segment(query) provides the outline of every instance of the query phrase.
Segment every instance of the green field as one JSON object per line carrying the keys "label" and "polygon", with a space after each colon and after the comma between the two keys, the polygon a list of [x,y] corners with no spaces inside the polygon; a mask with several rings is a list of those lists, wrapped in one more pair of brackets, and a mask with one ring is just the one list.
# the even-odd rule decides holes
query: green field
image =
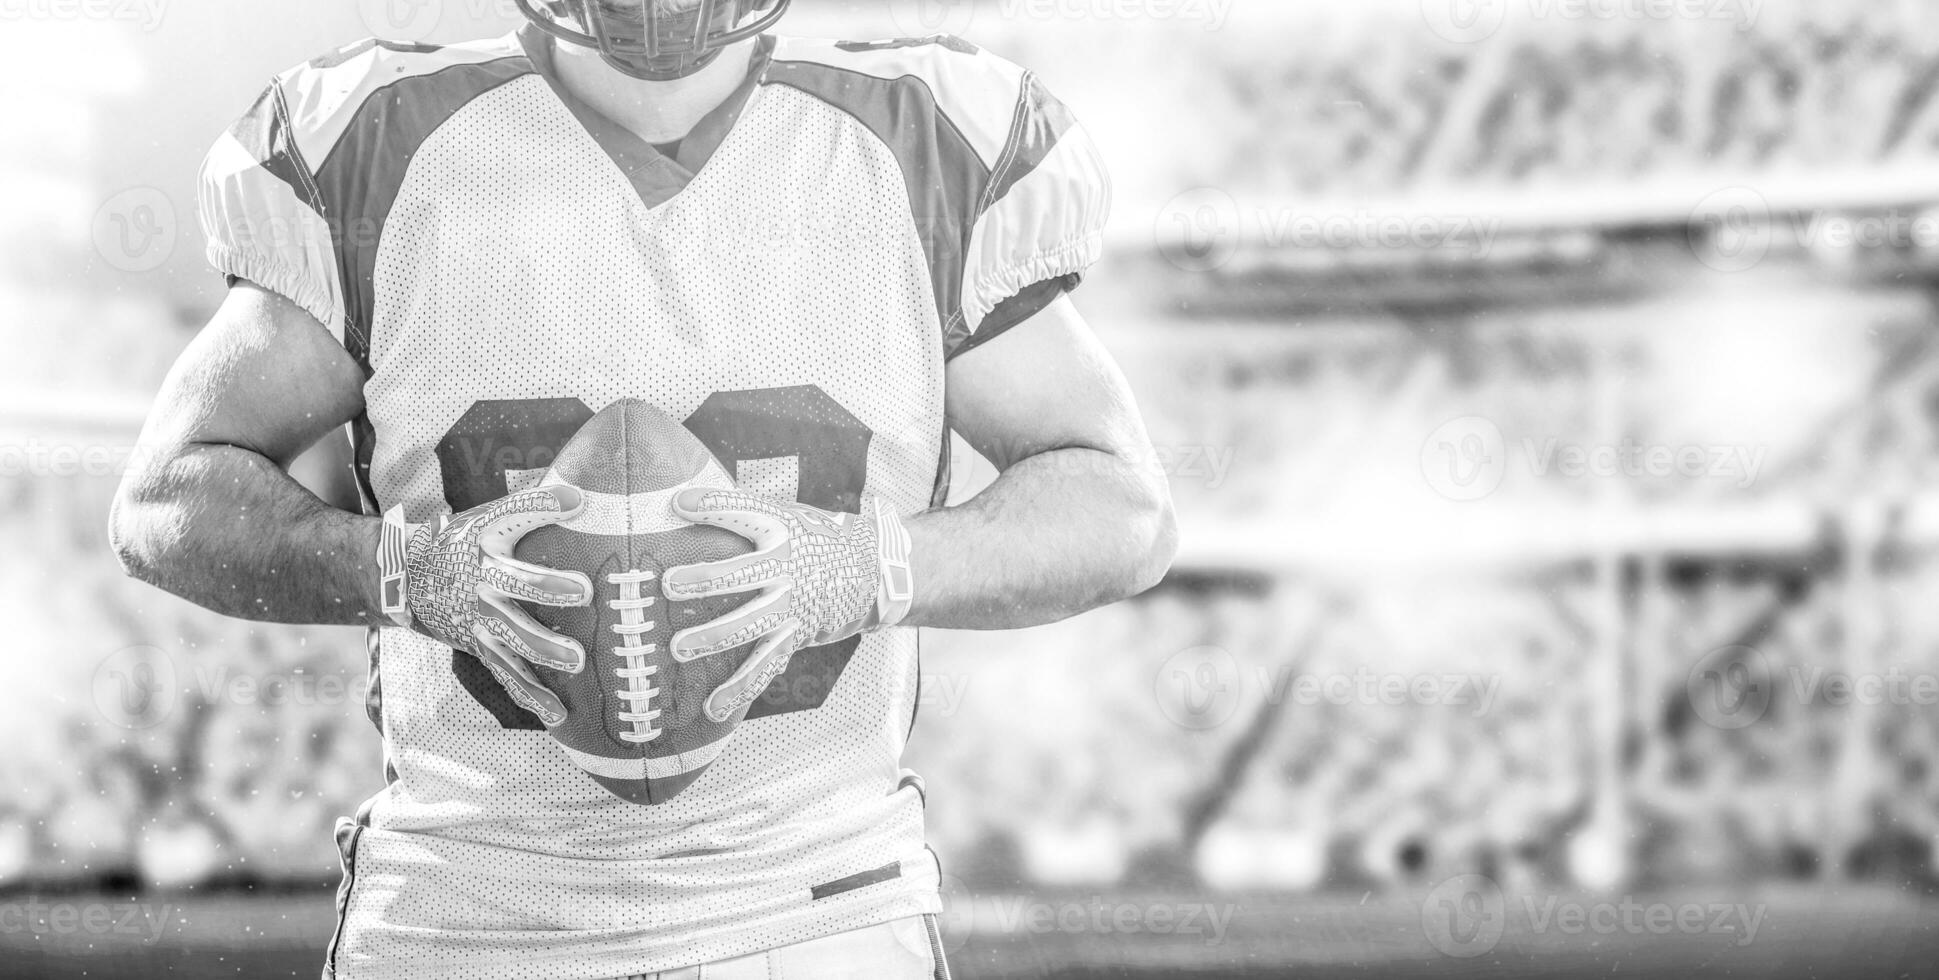
{"label": "green field", "polygon": [[[1939,952],[1939,911],[1929,899],[1883,887],[1829,889],[1796,885],[1717,895],[1693,891],[1633,897],[1636,906],[1745,907],[1757,914],[1755,935],[1728,929],[1685,935],[1675,929],[1621,928],[1563,930],[1559,916],[1537,926],[1521,910],[1555,904],[1594,907],[1598,898],[1550,895],[1533,907],[1513,899],[1502,936],[1483,956],[1445,956],[1429,938],[1419,897],[1330,896],[1291,898],[1113,894],[1100,903],[1107,909],[1215,906],[1229,913],[1219,931],[1191,928],[1192,936],[1098,928],[1098,916],[1058,913],[1100,905],[1097,895],[982,896],[972,930],[949,937],[955,974],[960,978],[1357,977],[1778,977],[1928,977]],[[315,977],[333,922],[327,893],[258,896],[121,898],[96,895],[16,895],[0,901],[0,976],[29,978]],[[1005,914],[1039,906],[1051,911],[1041,918]]]}

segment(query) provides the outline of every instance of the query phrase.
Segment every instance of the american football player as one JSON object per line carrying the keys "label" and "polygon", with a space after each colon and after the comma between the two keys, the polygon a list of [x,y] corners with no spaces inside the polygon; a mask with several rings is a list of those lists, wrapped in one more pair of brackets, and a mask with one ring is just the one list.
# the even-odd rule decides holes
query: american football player
{"label": "american football player", "polygon": [[[369,626],[370,716],[384,738],[386,786],[338,828],[345,874],[325,976],[593,980],[649,975],[941,977],[939,866],[922,839],[922,785],[897,765],[917,704],[916,627],[1003,629],[1049,623],[1150,588],[1169,566],[1175,539],[1168,490],[1125,382],[1068,297],[1099,255],[1109,195],[1104,163],[1081,125],[1032,73],[950,36],[853,44],[770,34],[788,0],[517,0],[530,24],[509,36],[449,47],[364,41],[281,73],[207,155],[199,195],[211,263],[229,279],[228,298],[171,372],[143,435],[153,464],[129,477],[116,503],[112,538],[129,573],[219,612],[255,620]],[[514,559],[518,538],[586,506],[571,489],[537,485],[551,457],[593,413],[623,397],[646,400],[690,429],[732,474],[738,489],[689,492],[674,503],[680,516],[742,534],[754,550],[732,561],[669,570],[668,595],[759,594],[729,615],[676,636],[676,655],[756,643],[750,667],[713,694],[707,710],[750,709],[724,754],[678,798],[643,806],[604,792],[566,759],[544,728],[562,709],[531,668],[573,669],[585,651],[536,624],[528,604],[586,604],[588,581]],[[364,513],[331,509],[287,477],[291,461],[328,432],[349,427]],[[998,465],[1001,477],[973,500],[943,507],[951,429]]]}

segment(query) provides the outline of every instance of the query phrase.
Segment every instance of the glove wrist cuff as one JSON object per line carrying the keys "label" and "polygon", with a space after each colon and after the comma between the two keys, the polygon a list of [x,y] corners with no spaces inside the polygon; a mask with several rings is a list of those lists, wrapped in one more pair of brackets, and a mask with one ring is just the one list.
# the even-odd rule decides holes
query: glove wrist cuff
{"label": "glove wrist cuff", "polygon": [[384,514],[377,557],[379,576],[380,611],[398,626],[409,628],[413,620],[408,608],[407,571],[411,542],[423,525],[414,525],[405,520],[401,504]]}
{"label": "glove wrist cuff", "polygon": [[898,516],[878,499],[873,502],[877,537],[879,578],[875,609],[874,629],[885,629],[899,625],[910,614],[914,597],[914,587],[911,563],[912,539]]}

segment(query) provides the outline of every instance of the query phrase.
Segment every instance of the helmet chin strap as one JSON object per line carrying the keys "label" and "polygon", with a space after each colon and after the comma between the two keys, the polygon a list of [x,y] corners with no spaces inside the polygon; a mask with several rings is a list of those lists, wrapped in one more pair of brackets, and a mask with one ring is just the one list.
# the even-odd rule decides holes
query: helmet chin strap
{"label": "helmet chin strap", "polygon": [[696,75],[718,59],[724,49],[714,48],[692,59],[684,59],[677,68],[661,70],[637,63],[604,50],[600,50],[600,57],[609,67],[629,77],[649,81],[671,81]]}
{"label": "helmet chin strap", "polygon": [[[534,9],[533,0],[516,0],[519,9],[536,27],[559,41],[596,50],[605,64],[628,77],[648,81],[671,81],[695,75],[716,61],[727,46],[759,35],[778,21],[789,5],[789,0],[774,0],[770,3],[750,3],[745,0],[700,0],[695,9],[691,46],[687,50],[660,53],[663,24],[649,9],[654,0],[640,0],[642,20],[639,37],[615,35],[610,21],[598,15],[599,0],[538,0],[546,10]],[[734,20],[762,7],[772,7],[756,22],[715,32],[711,23],[722,9],[732,11]],[[573,30],[561,15],[566,11],[577,12],[585,30]]]}

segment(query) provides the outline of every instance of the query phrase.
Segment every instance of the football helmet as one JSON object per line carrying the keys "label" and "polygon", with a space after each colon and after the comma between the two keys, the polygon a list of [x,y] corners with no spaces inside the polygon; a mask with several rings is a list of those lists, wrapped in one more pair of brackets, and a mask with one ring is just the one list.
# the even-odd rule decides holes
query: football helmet
{"label": "football helmet", "polygon": [[[690,76],[714,61],[725,47],[761,34],[776,25],[792,0],[515,0],[521,12],[541,30],[560,41],[597,50],[604,61],[625,75],[645,80],[664,81]],[[749,14],[760,11],[762,15],[749,21]]]}

